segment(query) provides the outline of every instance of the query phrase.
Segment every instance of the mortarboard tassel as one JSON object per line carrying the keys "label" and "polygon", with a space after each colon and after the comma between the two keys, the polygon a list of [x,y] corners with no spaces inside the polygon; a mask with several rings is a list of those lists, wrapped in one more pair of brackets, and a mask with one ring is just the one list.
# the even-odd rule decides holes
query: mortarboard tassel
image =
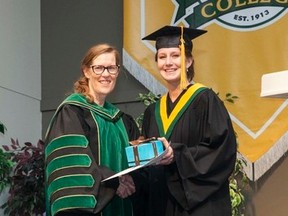
{"label": "mortarboard tassel", "polygon": [[180,67],[181,72],[180,85],[180,89],[184,90],[187,86],[188,85],[187,80],[186,71],[185,50],[185,42],[183,36],[183,26],[181,26],[181,30],[180,43],[181,59],[181,69]]}

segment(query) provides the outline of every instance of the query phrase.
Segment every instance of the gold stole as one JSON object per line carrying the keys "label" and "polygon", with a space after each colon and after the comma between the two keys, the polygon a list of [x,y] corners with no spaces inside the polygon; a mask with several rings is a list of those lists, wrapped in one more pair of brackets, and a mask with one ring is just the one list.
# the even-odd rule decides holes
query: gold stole
{"label": "gold stole", "polygon": [[207,88],[203,85],[199,83],[196,83],[191,86],[188,89],[182,96],[174,108],[168,118],[167,113],[167,94],[163,95],[160,100],[161,101],[156,103],[155,110],[156,121],[158,126],[160,136],[165,136],[167,140],[170,136],[175,125],[184,112],[194,99],[198,93],[202,91]]}

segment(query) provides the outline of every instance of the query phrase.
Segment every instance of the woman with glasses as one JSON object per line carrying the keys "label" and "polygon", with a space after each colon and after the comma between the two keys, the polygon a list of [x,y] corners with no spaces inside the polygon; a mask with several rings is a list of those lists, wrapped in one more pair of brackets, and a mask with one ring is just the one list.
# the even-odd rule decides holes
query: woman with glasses
{"label": "woman with glasses", "polygon": [[129,140],[136,140],[139,136],[139,131],[137,126],[132,117],[120,111],[117,107],[106,101],[107,95],[113,91],[119,74],[120,56],[117,50],[113,47],[107,44],[99,44],[90,48],[82,60],[81,69],[81,77],[74,83],[74,92],[65,99],[57,109],[51,121],[46,134],[45,141],[45,157],[46,165],[45,169],[46,179],[46,215],[50,216],[73,215],[80,215],[127,216],[132,215],[131,204],[128,199],[124,199],[135,192],[135,188],[133,178],[129,175],[103,182],[101,181],[115,173],[127,168],[127,161],[125,155],[125,147],[129,145]]}

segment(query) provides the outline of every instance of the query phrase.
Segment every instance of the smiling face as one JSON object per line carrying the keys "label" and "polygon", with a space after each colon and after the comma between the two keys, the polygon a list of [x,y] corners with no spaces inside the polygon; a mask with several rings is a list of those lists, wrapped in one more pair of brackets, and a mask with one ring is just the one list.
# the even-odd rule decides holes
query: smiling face
{"label": "smiling face", "polygon": [[[119,72],[115,74],[110,74],[107,69],[104,69],[103,73],[98,75],[94,73],[91,67],[86,67],[83,71],[85,76],[88,80],[89,92],[94,98],[94,102],[101,106],[103,105],[108,94],[114,90],[112,89],[114,89]],[[113,65],[117,65],[115,53],[111,52],[107,53],[105,53],[101,54],[94,59],[93,60],[90,66],[96,65],[100,65],[106,67]]]}
{"label": "smiling face", "polygon": [[[160,73],[164,80],[166,80],[168,84],[177,85],[179,85],[181,77],[181,55],[180,48],[160,48],[157,53],[157,66]],[[192,63],[192,58],[187,58],[186,56],[186,68],[190,67]]]}

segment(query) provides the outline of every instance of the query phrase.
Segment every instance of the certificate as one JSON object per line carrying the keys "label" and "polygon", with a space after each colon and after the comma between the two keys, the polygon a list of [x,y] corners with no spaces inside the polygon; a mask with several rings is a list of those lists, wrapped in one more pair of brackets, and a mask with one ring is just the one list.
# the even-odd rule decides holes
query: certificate
{"label": "certificate", "polygon": [[142,168],[145,167],[153,165],[157,165],[162,159],[167,152],[169,148],[169,146],[164,150],[166,151],[164,151],[156,157],[152,159],[146,163],[141,165],[133,166],[135,167],[130,167],[111,176],[101,181],[102,182],[104,182],[111,179],[127,174],[134,171]]}

